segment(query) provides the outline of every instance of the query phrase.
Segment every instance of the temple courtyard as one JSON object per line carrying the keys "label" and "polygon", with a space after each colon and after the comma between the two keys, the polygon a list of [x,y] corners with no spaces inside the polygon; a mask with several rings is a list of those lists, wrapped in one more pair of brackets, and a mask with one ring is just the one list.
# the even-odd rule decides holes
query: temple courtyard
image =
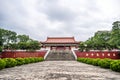
{"label": "temple courtyard", "polygon": [[120,73],[116,72],[113,71],[109,69],[105,69],[91,65],[86,64],[75,61],[44,61],[42,62],[30,64],[19,66],[18,66],[11,68],[7,68],[0,71],[0,80],[120,80]]}

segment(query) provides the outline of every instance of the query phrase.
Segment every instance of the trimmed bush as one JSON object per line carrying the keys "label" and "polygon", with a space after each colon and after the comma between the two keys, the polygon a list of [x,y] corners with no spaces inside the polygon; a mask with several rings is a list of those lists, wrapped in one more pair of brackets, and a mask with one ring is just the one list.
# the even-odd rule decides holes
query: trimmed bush
{"label": "trimmed bush", "polygon": [[38,59],[39,62],[44,61],[44,58],[40,57]]}
{"label": "trimmed bush", "polygon": [[25,63],[25,59],[23,58],[17,58],[15,59],[17,62],[18,67],[20,65],[26,64]]}
{"label": "trimmed bush", "polygon": [[94,59],[88,58],[86,61],[87,64],[92,64],[93,60]]}
{"label": "trimmed bush", "polygon": [[110,59],[103,59],[99,61],[98,64],[100,67],[105,68],[110,68],[110,64],[112,60]]}
{"label": "trimmed bush", "polygon": [[0,70],[4,68],[8,68],[13,67],[19,65],[17,66],[30,63],[40,62],[44,60],[45,59],[41,57],[37,58],[38,57],[34,58],[18,58],[14,59],[12,58],[8,58],[0,59]]}
{"label": "trimmed bush", "polygon": [[113,61],[112,61],[110,65],[110,69],[114,71],[120,72],[120,60],[115,60]]}
{"label": "trimmed bush", "polygon": [[107,59],[102,59],[96,58],[98,59],[88,58],[77,58],[77,61],[85,63],[94,65],[95,66],[99,66],[103,68],[109,68],[114,71],[120,72],[120,60],[114,60],[106,58]]}
{"label": "trimmed bush", "polygon": [[17,65],[17,61],[15,59],[11,58],[6,58],[2,59],[6,62],[6,67],[5,65],[6,68],[13,67]]}
{"label": "trimmed bush", "polygon": [[39,62],[39,58],[34,58],[35,62]]}
{"label": "trimmed bush", "polygon": [[30,59],[28,58],[24,58],[25,62],[25,64],[26,64],[30,63]]}
{"label": "trimmed bush", "polygon": [[35,61],[35,59],[34,58],[29,58],[30,62],[30,63],[34,63]]}
{"label": "trimmed bush", "polygon": [[77,61],[81,62],[85,62],[85,59],[87,58],[77,58]]}
{"label": "trimmed bush", "polygon": [[98,66],[98,62],[102,59],[96,58],[98,59],[93,59],[92,64],[92,65],[97,66]]}
{"label": "trimmed bush", "polygon": [[6,62],[4,60],[0,59],[0,70],[5,68],[6,64]]}

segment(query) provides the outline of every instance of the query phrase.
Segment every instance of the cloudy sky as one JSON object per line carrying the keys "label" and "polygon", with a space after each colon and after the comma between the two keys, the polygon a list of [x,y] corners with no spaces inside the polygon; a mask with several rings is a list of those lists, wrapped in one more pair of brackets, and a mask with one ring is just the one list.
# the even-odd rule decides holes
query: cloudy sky
{"label": "cloudy sky", "polygon": [[47,36],[55,36],[53,37],[60,36],[73,36],[75,37],[77,41],[84,41],[88,39],[89,37],[93,36],[96,31],[101,30],[111,30],[112,26],[112,23],[115,21],[120,20],[120,0],[0,0],[0,27],[6,29],[14,31],[18,33],[19,34],[25,34],[30,36],[32,38],[41,41],[45,40]]}

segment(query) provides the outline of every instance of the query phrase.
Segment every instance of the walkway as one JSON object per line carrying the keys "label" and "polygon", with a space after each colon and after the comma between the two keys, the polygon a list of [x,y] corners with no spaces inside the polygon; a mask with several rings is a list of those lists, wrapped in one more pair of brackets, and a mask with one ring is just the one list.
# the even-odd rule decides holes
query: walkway
{"label": "walkway", "polygon": [[90,65],[84,64],[85,63],[80,63],[76,61],[45,61],[43,62],[42,62],[31,64],[19,66],[13,68],[9,68],[1,70],[0,73],[0,80],[120,80],[120,73],[115,72],[108,69],[104,69]]}

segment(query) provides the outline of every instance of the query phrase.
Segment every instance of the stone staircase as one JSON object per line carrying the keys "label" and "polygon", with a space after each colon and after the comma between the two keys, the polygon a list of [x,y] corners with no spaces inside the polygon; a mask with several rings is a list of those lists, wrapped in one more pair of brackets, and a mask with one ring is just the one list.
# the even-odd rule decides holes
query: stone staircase
{"label": "stone staircase", "polygon": [[50,52],[47,56],[45,60],[48,61],[65,61],[63,60],[67,61],[71,60],[75,60],[75,58],[72,52],[73,51],[63,51],[57,50],[59,51],[50,51]]}

